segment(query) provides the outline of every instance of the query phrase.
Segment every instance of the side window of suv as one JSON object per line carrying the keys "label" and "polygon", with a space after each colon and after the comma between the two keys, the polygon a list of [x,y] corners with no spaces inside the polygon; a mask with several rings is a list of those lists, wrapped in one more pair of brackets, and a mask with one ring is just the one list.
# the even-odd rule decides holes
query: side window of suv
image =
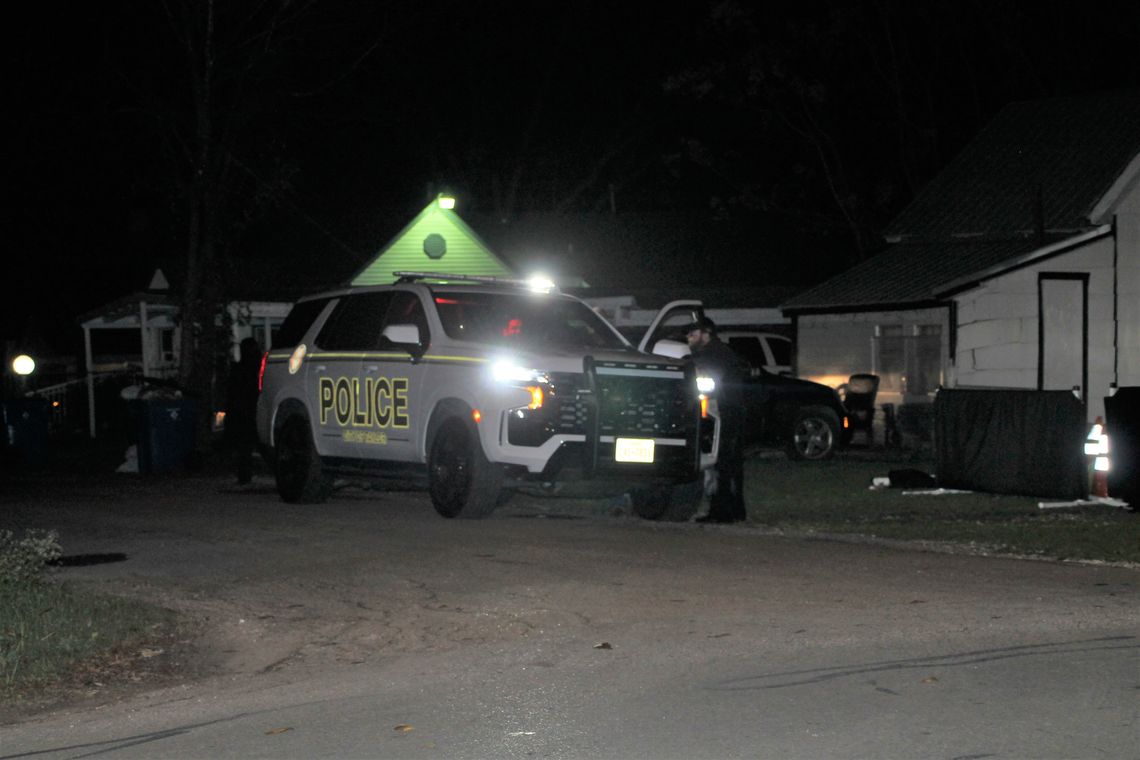
{"label": "side window of suv", "polygon": [[[426,315],[421,300],[416,294],[409,291],[397,291],[391,294],[392,298],[383,325],[413,324],[419,329],[420,337],[420,346],[426,346],[430,343]],[[381,336],[378,341],[384,344],[385,348],[390,347],[388,341]]]}
{"label": "side window of suv", "polygon": [[767,343],[772,355],[773,363],[778,366],[790,366],[792,362],[791,340],[784,338],[775,336],[771,336],[767,339]]}
{"label": "side window of suv", "polygon": [[744,358],[745,358],[752,368],[761,368],[765,366],[767,362],[762,345],[757,337],[747,336],[732,336],[728,338],[728,345]]}
{"label": "side window of suv", "polygon": [[317,298],[310,300],[298,302],[291,310],[281,326],[274,335],[272,342],[272,348],[292,348],[297,345],[331,299],[327,298]]}
{"label": "side window of suv", "polygon": [[342,297],[318,335],[316,342],[322,349],[332,351],[367,351],[379,348],[383,317],[392,300],[392,292],[371,292]]}

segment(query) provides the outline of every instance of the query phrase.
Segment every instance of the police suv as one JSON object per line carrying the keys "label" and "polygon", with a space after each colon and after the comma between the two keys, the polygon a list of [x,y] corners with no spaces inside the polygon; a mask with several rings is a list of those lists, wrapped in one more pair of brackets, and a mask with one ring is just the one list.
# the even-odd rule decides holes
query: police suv
{"label": "police suv", "polygon": [[695,511],[702,471],[714,465],[719,425],[709,380],[697,377],[690,363],[640,352],[584,302],[556,291],[551,284],[434,273],[399,272],[393,285],[348,288],[305,298],[294,305],[263,362],[257,421],[260,442],[271,451],[279,493],[286,502],[321,502],[330,495],[335,476],[393,477],[427,483],[435,510],[445,517],[486,516],[514,490],[525,485],[586,479],[628,490],[638,513],[647,518],[685,519]]}

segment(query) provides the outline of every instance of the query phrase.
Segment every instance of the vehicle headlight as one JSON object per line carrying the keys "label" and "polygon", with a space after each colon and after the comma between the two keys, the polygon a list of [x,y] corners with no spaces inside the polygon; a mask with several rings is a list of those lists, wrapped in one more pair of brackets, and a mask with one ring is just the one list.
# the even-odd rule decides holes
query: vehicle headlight
{"label": "vehicle headlight", "polygon": [[712,377],[704,376],[698,376],[696,379],[697,390],[703,394],[710,394],[714,392],[716,387],[716,382]]}
{"label": "vehicle headlight", "polygon": [[524,366],[508,360],[493,362],[491,369],[491,374],[496,381],[509,384],[549,383],[549,377],[545,371]]}

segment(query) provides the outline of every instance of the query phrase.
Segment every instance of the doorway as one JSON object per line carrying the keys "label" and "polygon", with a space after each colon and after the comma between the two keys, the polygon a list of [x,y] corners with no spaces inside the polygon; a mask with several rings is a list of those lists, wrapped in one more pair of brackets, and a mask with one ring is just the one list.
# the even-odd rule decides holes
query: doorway
{"label": "doorway", "polygon": [[1088,273],[1040,273],[1038,279],[1039,311],[1039,335],[1038,390],[1070,390],[1079,386],[1081,399],[1087,402],[1088,352]]}

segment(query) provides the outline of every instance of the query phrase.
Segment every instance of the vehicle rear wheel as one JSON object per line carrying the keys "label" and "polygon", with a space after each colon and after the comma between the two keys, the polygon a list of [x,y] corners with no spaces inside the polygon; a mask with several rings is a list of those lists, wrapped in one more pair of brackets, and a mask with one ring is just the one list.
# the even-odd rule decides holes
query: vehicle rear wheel
{"label": "vehicle rear wheel", "polygon": [[640,517],[646,520],[680,522],[688,521],[697,513],[703,496],[703,483],[701,478],[691,482],[673,485],[660,485],[630,489],[629,495],[633,511]]}
{"label": "vehicle rear wheel", "polygon": [[502,489],[503,474],[500,468],[487,460],[476,434],[462,418],[451,418],[443,423],[435,435],[429,457],[429,488],[433,506],[440,515],[450,518],[480,518],[488,515],[497,507]]}
{"label": "vehicle rear wheel", "polygon": [[320,503],[327,500],[332,490],[332,477],[324,472],[322,462],[313,442],[309,424],[303,416],[295,415],[286,421],[276,439],[274,455],[274,468],[278,492],[286,503]]}
{"label": "vehicle rear wheel", "polygon": [[837,416],[830,410],[822,408],[815,409],[811,408],[802,411],[796,416],[786,450],[788,457],[795,460],[809,460],[816,461],[828,459],[833,456],[838,445],[840,433],[840,425]]}

